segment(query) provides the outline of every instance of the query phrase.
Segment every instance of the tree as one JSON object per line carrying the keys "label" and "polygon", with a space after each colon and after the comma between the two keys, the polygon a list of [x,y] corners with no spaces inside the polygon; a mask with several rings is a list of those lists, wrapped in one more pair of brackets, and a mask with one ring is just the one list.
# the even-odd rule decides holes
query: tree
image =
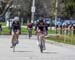
{"label": "tree", "polygon": [[65,6],[66,16],[68,16],[70,18],[74,18],[75,16],[75,0],[64,0]]}
{"label": "tree", "polygon": [[11,0],[5,0],[1,2],[2,7],[0,15],[1,16],[5,15],[5,14],[9,8],[12,4],[13,1]]}

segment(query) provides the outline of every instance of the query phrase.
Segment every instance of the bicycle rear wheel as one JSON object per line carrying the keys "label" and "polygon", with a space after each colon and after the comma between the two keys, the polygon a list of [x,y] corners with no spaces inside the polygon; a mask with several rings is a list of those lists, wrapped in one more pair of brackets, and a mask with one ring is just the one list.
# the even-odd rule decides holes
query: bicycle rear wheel
{"label": "bicycle rear wheel", "polygon": [[31,36],[30,34],[30,30],[29,32],[29,40]]}
{"label": "bicycle rear wheel", "polygon": [[17,38],[15,34],[13,42],[13,52],[15,52],[15,48],[17,43],[15,42],[17,42]]}
{"label": "bicycle rear wheel", "polygon": [[13,46],[13,52],[15,52],[15,46]]}

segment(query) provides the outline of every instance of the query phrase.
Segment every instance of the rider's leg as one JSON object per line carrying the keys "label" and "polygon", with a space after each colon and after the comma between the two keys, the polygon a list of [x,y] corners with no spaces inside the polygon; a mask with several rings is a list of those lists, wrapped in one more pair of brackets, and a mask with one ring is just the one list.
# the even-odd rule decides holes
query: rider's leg
{"label": "rider's leg", "polygon": [[40,43],[40,40],[39,42],[40,38],[40,33],[37,33],[37,45],[41,44]]}
{"label": "rider's leg", "polygon": [[42,35],[41,39],[42,37],[42,43],[43,41],[42,45],[43,43],[43,49],[45,50],[46,49],[45,44],[45,35],[43,33]]}
{"label": "rider's leg", "polygon": [[43,43],[43,36],[41,32],[39,35],[39,43],[41,46],[41,39]]}
{"label": "rider's leg", "polygon": [[32,36],[32,27],[31,29],[31,38]]}
{"label": "rider's leg", "polygon": [[30,29],[30,37],[32,37],[32,29]]}
{"label": "rider's leg", "polygon": [[32,29],[28,28],[29,39],[31,36],[31,30]]}
{"label": "rider's leg", "polygon": [[11,42],[12,44],[11,49],[13,47],[13,43],[14,37],[14,31],[11,32],[12,37],[11,35]]}
{"label": "rider's leg", "polygon": [[19,42],[18,40],[19,36],[19,31],[18,29],[16,33],[17,39],[17,45]]}

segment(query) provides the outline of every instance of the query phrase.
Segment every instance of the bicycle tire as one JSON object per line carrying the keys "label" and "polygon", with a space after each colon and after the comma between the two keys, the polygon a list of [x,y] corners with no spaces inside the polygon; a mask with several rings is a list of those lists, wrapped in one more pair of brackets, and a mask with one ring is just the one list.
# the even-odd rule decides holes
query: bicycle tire
{"label": "bicycle tire", "polygon": [[29,40],[31,36],[30,35],[30,30],[29,33]]}
{"label": "bicycle tire", "polygon": [[13,44],[13,52],[15,52],[16,42],[17,40],[15,39],[17,39],[15,34]]}
{"label": "bicycle tire", "polygon": [[13,46],[13,52],[15,52],[15,46]]}
{"label": "bicycle tire", "polygon": [[29,40],[31,37],[31,31],[29,31]]}
{"label": "bicycle tire", "polygon": [[15,52],[15,50],[16,42],[14,40],[13,45],[13,52]]}
{"label": "bicycle tire", "polygon": [[43,53],[43,47],[42,42],[41,40],[40,48],[40,52]]}

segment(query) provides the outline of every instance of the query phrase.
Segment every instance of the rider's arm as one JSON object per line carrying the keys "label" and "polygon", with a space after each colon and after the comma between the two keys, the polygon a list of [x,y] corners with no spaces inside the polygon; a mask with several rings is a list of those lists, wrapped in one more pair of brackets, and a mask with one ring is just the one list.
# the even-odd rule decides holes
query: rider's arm
{"label": "rider's arm", "polygon": [[12,27],[16,27],[20,28],[20,22],[18,20],[16,24],[15,21],[13,21],[12,26]]}
{"label": "rider's arm", "polygon": [[15,26],[15,22],[13,20],[12,25],[13,28]]}

